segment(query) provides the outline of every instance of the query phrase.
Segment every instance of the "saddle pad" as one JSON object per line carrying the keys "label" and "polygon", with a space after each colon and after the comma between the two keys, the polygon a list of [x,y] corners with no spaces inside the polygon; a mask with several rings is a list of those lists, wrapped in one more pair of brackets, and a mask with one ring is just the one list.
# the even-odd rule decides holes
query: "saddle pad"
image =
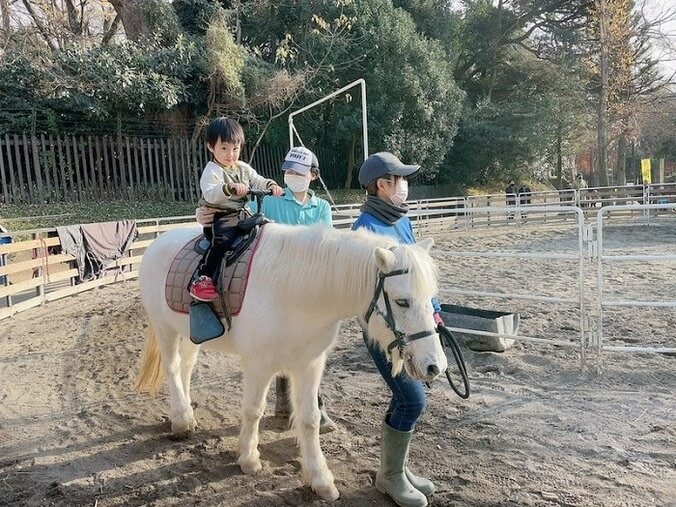
{"label": "saddle pad", "polygon": [[[168,306],[174,311],[182,313],[189,313],[189,307],[193,300],[188,291],[188,285],[203,256],[195,250],[195,246],[204,236],[200,235],[192,239],[182,247],[172,262],[166,279],[165,290],[165,296]],[[223,289],[225,301],[220,298],[213,302],[213,308],[220,318],[225,318],[224,308],[229,312],[230,316],[235,316],[240,312],[247,284],[251,262],[264,229],[260,228],[257,236],[237,260],[229,266],[222,266],[218,287]]]}

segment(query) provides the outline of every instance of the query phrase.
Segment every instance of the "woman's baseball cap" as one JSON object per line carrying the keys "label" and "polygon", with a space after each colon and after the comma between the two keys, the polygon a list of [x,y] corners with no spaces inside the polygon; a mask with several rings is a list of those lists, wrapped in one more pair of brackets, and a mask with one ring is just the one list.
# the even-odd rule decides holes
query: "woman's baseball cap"
{"label": "woman's baseball cap", "polygon": [[359,171],[358,178],[359,183],[364,187],[375,180],[386,175],[403,176],[410,176],[416,173],[420,169],[420,165],[409,165],[403,164],[394,154],[387,152],[378,152],[368,157],[362,164]]}
{"label": "woman's baseball cap", "polygon": [[319,163],[315,153],[304,147],[294,147],[287,153],[282,166],[282,170],[292,170],[304,175],[308,174],[312,168],[319,168]]}

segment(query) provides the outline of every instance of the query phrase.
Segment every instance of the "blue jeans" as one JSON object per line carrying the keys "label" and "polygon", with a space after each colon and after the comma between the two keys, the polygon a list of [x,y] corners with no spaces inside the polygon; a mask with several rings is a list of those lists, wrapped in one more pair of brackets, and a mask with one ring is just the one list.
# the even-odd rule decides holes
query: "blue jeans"
{"label": "blue jeans", "polygon": [[389,426],[396,430],[406,432],[413,429],[426,404],[426,397],[422,382],[411,378],[404,370],[395,377],[391,376],[391,365],[377,344],[370,342],[365,331],[363,337],[367,348],[383,378],[392,392],[392,396],[385,420]]}

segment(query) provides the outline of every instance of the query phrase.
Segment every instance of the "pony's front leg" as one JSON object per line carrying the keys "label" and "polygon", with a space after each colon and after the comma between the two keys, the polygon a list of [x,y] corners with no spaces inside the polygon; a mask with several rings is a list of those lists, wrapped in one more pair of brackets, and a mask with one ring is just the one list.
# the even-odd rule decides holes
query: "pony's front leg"
{"label": "pony's front leg", "polygon": [[239,440],[239,454],[238,463],[242,471],[247,474],[254,474],[263,468],[259,458],[258,443],[259,423],[265,408],[267,392],[271,377],[270,372],[258,365],[243,364],[243,386],[242,417]]}
{"label": "pony's front leg", "polygon": [[307,485],[321,497],[326,500],[335,500],[339,497],[339,493],[334,483],[334,478],[328,467],[320,445],[319,436],[320,414],[318,403],[318,392],[325,361],[325,355],[323,354],[318,358],[301,369],[290,371],[291,385],[291,396],[294,409],[293,416],[293,423],[296,430],[301,453],[303,482]]}

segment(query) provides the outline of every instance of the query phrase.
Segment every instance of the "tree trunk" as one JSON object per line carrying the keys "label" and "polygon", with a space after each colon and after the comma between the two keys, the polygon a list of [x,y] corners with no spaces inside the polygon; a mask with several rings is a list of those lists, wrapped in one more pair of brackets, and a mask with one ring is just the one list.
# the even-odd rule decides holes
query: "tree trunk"
{"label": "tree trunk", "polygon": [[81,19],[79,13],[72,0],[65,0],[66,8],[69,27],[71,32],[75,35],[82,35],[82,26]]}
{"label": "tree trunk", "polygon": [[623,133],[618,140],[617,157],[617,165],[615,171],[616,178],[615,179],[615,185],[622,185],[622,186],[626,184],[626,148],[627,142],[626,137]]}
{"label": "tree trunk", "polygon": [[10,27],[10,19],[9,4],[8,0],[0,0],[0,9],[2,17],[2,28],[6,36],[9,35]]}
{"label": "tree trunk", "polygon": [[352,133],[348,155],[347,172],[345,181],[344,186],[345,189],[349,189],[353,178],[353,173],[355,166],[355,154],[357,139],[357,135],[354,133]]}
{"label": "tree trunk", "polygon": [[502,37],[502,18],[503,0],[499,0],[497,8],[497,34],[493,42],[492,55],[492,69],[489,89],[487,95],[488,102],[492,97],[492,93],[497,81],[497,54],[500,40]]}
{"label": "tree trunk", "polygon": [[598,109],[597,141],[598,143],[598,158],[597,173],[599,186],[608,186],[607,163],[607,120],[608,98],[609,74],[608,56],[609,52],[608,27],[608,16],[606,0],[599,0],[599,26],[600,48],[600,89]]}
{"label": "tree trunk", "polygon": [[143,6],[144,0],[111,0],[110,2],[113,6],[117,14],[120,18],[127,38],[133,41],[138,41],[143,35],[148,33],[148,28],[145,15],[143,11]]}
{"label": "tree trunk", "polygon": [[556,182],[557,189],[563,189],[563,174],[562,151],[562,138],[561,127],[560,123],[557,129],[556,150],[556,170],[557,184]]}

